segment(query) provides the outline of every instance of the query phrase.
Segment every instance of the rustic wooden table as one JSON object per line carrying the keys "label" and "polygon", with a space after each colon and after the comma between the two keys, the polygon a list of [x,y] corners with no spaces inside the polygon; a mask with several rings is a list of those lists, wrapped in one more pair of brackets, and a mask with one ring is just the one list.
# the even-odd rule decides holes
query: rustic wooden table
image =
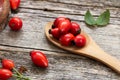
{"label": "rustic wooden table", "polygon": [[[78,22],[81,26],[82,29],[92,36],[92,37],[99,46],[104,49],[104,51],[117,58],[120,60],[120,0],[21,0],[21,4],[19,10],[19,12],[15,14],[11,13],[9,17],[17,16],[23,19],[23,27],[21,31],[16,32],[12,31],[7,27],[1,32],[0,33],[0,50],[1,56],[14,60],[16,64],[16,68],[17,68],[21,65],[27,66],[28,70],[25,74],[29,76],[32,80],[120,80],[120,74],[118,74],[103,64],[94,60],[87,58],[83,56],[76,55],[58,48],[50,43],[46,38],[45,36],[44,29],[47,22],[52,21],[57,17],[60,16],[65,16],[71,18],[73,22],[74,21]],[[111,16],[109,25],[99,28],[93,28],[87,27],[84,21],[84,16],[85,12],[89,9],[92,13],[96,17],[101,13],[107,9],[110,9]],[[42,69],[37,67],[33,65],[30,59],[29,52],[34,49],[40,50],[44,52],[48,58],[49,62],[49,67],[46,69]]]}

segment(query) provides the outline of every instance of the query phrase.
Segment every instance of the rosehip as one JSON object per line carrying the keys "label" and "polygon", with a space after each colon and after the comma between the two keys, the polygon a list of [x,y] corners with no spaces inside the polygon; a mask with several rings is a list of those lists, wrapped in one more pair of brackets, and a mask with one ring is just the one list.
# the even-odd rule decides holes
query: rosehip
{"label": "rosehip", "polygon": [[61,36],[59,40],[61,45],[65,46],[69,46],[73,44],[71,43],[74,39],[74,35],[70,33],[68,33],[66,34]]}
{"label": "rosehip", "polygon": [[84,35],[79,34],[74,38],[74,42],[77,47],[84,47],[86,43],[86,39]]}
{"label": "rosehip", "polygon": [[52,28],[58,27],[58,24],[62,21],[66,20],[66,17],[59,17],[57,18],[56,18],[53,24]]}
{"label": "rosehip", "polygon": [[33,63],[37,66],[45,68],[48,67],[48,62],[47,58],[44,53],[41,53],[43,52],[36,50],[34,50],[30,52],[31,60],[32,58]]}
{"label": "rosehip", "polygon": [[71,27],[70,32],[74,35],[80,34],[81,30],[81,29],[79,25],[80,24],[78,24],[75,22],[71,22]]}
{"label": "rosehip", "polygon": [[59,39],[60,35],[60,31],[59,28],[52,28],[54,29],[50,29],[49,31],[50,35],[51,33],[53,37],[57,39]]}
{"label": "rosehip", "polygon": [[16,31],[21,29],[22,27],[22,20],[21,19],[17,17],[12,17],[14,18],[11,18],[9,22],[9,28],[10,26],[11,30],[15,30]]}
{"label": "rosehip", "polygon": [[12,72],[10,70],[6,69],[0,69],[0,80],[7,80],[12,77]]}
{"label": "rosehip", "polygon": [[61,21],[58,25],[59,30],[60,28],[60,32],[62,35],[68,33],[69,32],[71,28],[71,24],[70,20],[66,19],[67,20]]}
{"label": "rosehip", "polygon": [[10,5],[12,10],[16,10],[19,6],[20,4],[20,0],[10,0]]}
{"label": "rosehip", "polygon": [[2,59],[1,64],[2,62],[2,66],[5,70],[6,69],[12,70],[14,67],[15,66],[13,61],[11,60],[6,59]]}

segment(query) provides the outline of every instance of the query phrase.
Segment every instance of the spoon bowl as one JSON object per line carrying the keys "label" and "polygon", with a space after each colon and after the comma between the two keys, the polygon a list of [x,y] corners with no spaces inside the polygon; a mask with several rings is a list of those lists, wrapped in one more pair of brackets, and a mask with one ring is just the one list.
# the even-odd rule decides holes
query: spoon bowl
{"label": "spoon bowl", "polygon": [[81,34],[85,36],[87,41],[85,46],[81,48],[80,48],[73,46],[65,47],[67,46],[62,46],[59,42],[59,41],[52,37],[53,36],[49,34],[49,29],[51,29],[51,27],[53,23],[54,22],[50,22],[46,25],[45,30],[45,34],[48,40],[51,42],[55,45],[63,49],[79,55],[81,55],[94,59],[103,63],[112,69],[119,73],[120,73],[120,61],[114,57],[103,51],[95,42],[88,34],[83,31],[81,31]]}

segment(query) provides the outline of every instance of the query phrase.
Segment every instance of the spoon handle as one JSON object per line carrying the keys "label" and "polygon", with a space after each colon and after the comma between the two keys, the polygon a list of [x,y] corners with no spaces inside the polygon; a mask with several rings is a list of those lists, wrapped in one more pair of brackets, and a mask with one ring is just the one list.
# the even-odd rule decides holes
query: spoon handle
{"label": "spoon handle", "polygon": [[[116,58],[103,51],[96,43],[92,41],[92,45],[91,43],[92,46],[88,46],[82,53],[84,54],[82,55],[89,56],[87,57],[93,58],[105,64],[110,67],[110,68],[114,70],[120,74],[120,61]],[[78,54],[81,54],[79,51]]]}
{"label": "spoon handle", "polygon": [[92,58],[101,62],[105,64],[120,74],[120,61],[114,57],[104,52],[94,41],[90,36],[83,31],[82,32],[81,34],[85,35],[85,36],[87,40],[86,46],[85,46],[82,48],[71,47],[67,47],[60,45],[58,41],[56,41],[52,36],[51,38],[48,32],[52,25],[52,22],[51,22],[47,24],[45,30],[46,35],[47,39],[55,45],[63,49],[71,52],[74,53],[88,57]]}

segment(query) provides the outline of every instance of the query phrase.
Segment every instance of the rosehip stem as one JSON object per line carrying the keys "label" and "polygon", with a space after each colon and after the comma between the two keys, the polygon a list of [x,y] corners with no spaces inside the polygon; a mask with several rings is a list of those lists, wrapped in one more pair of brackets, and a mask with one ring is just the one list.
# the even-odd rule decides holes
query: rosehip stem
{"label": "rosehip stem", "polygon": [[30,80],[30,79],[23,76],[18,76],[20,75],[13,74],[14,77],[17,77],[17,79],[24,80],[22,79],[26,80]]}
{"label": "rosehip stem", "polygon": [[17,73],[12,75],[14,76],[21,80],[23,79],[26,80],[30,80],[30,79],[24,76],[18,72],[18,69],[17,71],[14,67],[13,70]]}
{"label": "rosehip stem", "polygon": [[18,72],[18,69],[17,71],[14,67],[13,69],[19,76],[23,76]]}

